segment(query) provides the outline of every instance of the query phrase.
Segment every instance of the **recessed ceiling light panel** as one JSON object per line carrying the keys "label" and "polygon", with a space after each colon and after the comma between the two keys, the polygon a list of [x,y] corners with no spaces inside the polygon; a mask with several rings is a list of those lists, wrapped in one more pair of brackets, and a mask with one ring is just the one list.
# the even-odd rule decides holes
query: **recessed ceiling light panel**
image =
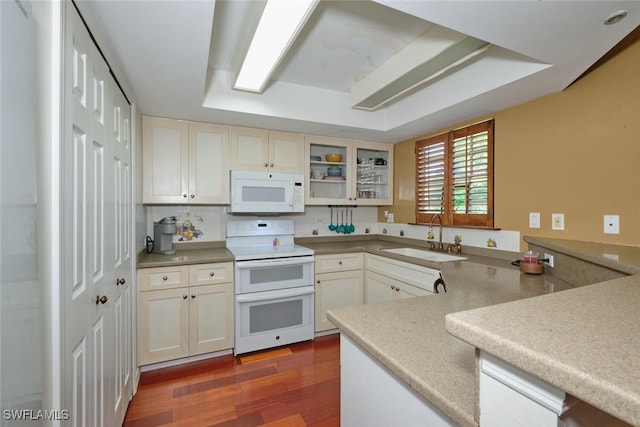
{"label": "recessed ceiling light panel", "polygon": [[269,0],[267,2],[233,87],[235,89],[261,93],[264,89],[270,77],[301,30],[318,3],[318,0]]}

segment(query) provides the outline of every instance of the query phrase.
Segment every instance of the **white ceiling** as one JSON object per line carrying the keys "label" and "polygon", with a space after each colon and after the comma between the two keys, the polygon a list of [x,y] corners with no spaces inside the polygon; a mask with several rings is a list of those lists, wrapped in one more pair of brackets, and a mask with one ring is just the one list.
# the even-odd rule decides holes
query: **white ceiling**
{"label": "white ceiling", "polygon": [[[397,1],[391,0],[321,1],[262,94],[235,91],[230,87],[248,37],[245,10],[250,2],[242,0],[150,0],[126,1],[87,0],[88,5],[110,44],[140,111],[147,115],[377,141],[396,142],[563,90],[628,34],[640,24],[640,1]],[[352,87],[434,26],[444,27],[489,42],[492,46],[474,61],[396,101],[372,112],[353,109],[350,92]],[[628,17],[614,25],[603,25],[604,18],[620,10],[628,10]]]}

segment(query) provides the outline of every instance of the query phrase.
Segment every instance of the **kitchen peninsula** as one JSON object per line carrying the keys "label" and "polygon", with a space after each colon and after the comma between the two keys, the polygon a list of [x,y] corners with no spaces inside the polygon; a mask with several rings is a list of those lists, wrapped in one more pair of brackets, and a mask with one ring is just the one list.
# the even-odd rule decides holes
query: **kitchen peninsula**
{"label": "kitchen peninsula", "polygon": [[[546,274],[542,276],[526,276],[509,265],[483,264],[481,259],[440,264],[448,293],[393,302],[332,310],[328,315],[344,336],[444,415],[454,424],[477,427],[478,384],[477,380],[476,347],[483,348],[522,369],[540,377],[557,387],[632,424],[640,424],[640,392],[637,362],[630,361],[639,348],[640,326],[632,312],[639,302],[640,276],[636,275],[574,289],[562,279]],[[614,268],[616,264],[608,254],[617,249],[614,245],[578,244],[540,239],[536,243],[578,258],[583,245],[587,261]],[[625,273],[640,272],[640,248],[623,247],[621,251]],[[596,330],[595,342],[588,337]]]}

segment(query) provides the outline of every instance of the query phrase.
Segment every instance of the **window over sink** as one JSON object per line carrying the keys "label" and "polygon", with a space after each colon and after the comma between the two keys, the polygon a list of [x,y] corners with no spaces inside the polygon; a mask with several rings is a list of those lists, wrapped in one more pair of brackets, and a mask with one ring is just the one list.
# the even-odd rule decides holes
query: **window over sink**
{"label": "window over sink", "polygon": [[451,131],[422,140],[416,141],[416,223],[428,224],[434,214],[441,214],[444,225],[452,226],[492,228],[494,226],[493,213],[493,149],[494,119]]}

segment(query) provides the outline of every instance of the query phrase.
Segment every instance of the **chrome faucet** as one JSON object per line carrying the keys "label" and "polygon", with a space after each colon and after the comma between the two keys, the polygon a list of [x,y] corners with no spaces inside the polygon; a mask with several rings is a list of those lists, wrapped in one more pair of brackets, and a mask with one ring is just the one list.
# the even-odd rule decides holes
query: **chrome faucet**
{"label": "chrome faucet", "polygon": [[444,251],[444,247],[442,237],[443,230],[441,214],[434,214],[431,219],[429,225],[430,228],[432,228],[435,219],[438,218],[439,220],[440,225],[439,234],[439,241],[438,250]]}

